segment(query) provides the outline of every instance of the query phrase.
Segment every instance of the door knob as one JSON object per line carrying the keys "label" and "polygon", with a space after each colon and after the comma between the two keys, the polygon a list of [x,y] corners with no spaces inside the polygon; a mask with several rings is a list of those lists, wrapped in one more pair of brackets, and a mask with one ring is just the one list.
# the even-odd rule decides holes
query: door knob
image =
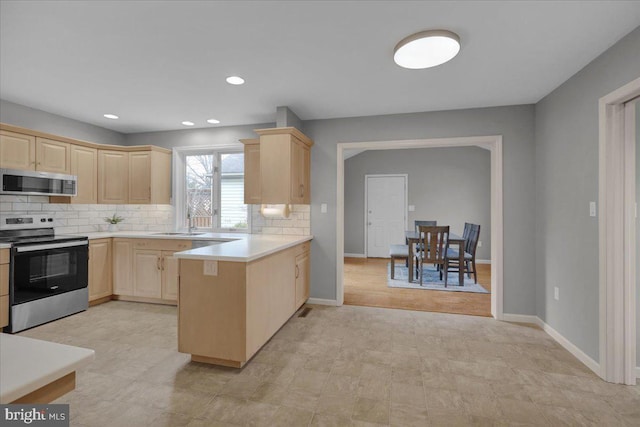
{"label": "door knob", "polygon": [[370,226],[373,224],[370,222],[368,222],[368,225]]}

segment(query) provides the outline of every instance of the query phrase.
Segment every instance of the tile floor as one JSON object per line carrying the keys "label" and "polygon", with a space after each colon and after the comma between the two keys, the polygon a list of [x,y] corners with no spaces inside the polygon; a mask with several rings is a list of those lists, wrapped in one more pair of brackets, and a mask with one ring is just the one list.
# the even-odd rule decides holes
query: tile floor
{"label": "tile floor", "polygon": [[177,352],[175,307],[113,301],[61,320],[25,332],[21,335],[96,349],[96,360],[87,368],[79,372],[77,389],[55,402],[71,404],[71,426],[212,426],[237,425],[294,426],[420,426],[513,425],[640,426],[640,386],[613,385],[603,382],[543,332],[533,327],[500,322],[480,317],[351,306],[335,307],[315,306],[306,318],[293,317],[242,371],[189,362],[189,356]]}

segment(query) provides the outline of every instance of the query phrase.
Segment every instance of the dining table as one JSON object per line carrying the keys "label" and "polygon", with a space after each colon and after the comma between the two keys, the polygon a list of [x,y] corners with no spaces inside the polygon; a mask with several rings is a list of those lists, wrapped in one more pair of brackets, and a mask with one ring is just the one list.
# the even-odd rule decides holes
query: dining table
{"label": "dining table", "polygon": [[[405,237],[408,247],[408,281],[413,283],[414,277],[414,246],[419,242],[420,236],[418,231],[414,230],[405,230]],[[459,278],[459,286],[464,286],[464,251],[466,240],[465,238],[453,233],[449,233],[448,239],[449,245],[453,244],[458,246]]]}

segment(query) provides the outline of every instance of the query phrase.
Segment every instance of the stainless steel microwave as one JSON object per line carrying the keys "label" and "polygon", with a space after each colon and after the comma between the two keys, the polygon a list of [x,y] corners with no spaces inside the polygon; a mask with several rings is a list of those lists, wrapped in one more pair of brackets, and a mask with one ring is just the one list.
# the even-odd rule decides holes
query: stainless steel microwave
{"label": "stainless steel microwave", "polygon": [[35,171],[31,171],[8,169],[0,169],[0,194],[25,195],[67,196],[77,196],[77,177],[73,175],[69,175]]}

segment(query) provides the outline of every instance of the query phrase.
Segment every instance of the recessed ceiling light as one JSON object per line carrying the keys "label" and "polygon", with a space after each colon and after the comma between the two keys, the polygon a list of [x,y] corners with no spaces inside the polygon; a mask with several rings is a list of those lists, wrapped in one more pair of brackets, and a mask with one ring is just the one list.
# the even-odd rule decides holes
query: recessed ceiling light
{"label": "recessed ceiling light", "polygon": [[182,124],[186,126],[194,126],[194,123],[190,121],[183,121]]}
{"label": "recessed ceiling light", "polygon": [[245,80],[242,78],[238,76],[231,76],[226,78],[227,83],[234,85],[241,85],[245,83]]}
{"label": "recessed ceiling light", "polygon": [[215,119],[208,119],[207,122],[211,124],[219,124],[220,122],[219,120]]}
{"label": "recessed ceiling light", "polygon": [[105,119],[106,118],[116,120],[114,119],[119,119],[119,116],[112,114],[104,114]]}
{"label": "recessed ceiling light", "polygon": [[455,57],[458,53],[460,49],[460,39],[458,35],[452,32],[445,30],[428,30],[411,35],[400,41],[396,46],[394,50],[394,61],[401,67],[412,69],[421,69],[433,67],[447,62]]}

